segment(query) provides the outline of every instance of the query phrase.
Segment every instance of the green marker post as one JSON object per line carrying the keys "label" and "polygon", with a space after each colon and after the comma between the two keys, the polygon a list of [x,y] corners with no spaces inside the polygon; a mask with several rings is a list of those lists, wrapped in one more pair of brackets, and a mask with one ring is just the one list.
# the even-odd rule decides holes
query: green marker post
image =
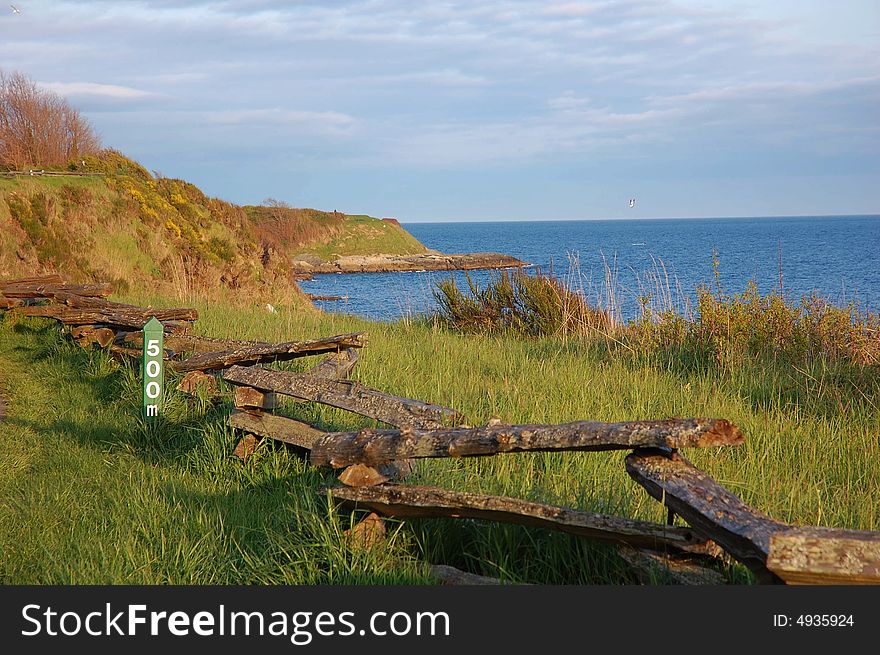
{"label": "green marker post", "polygon": [[164,380],[163,362],[164,342],[164,325],[153,316],[146,324],[143,329],[143,417],[148,421],[152,421],[160,415],[163,394]]}

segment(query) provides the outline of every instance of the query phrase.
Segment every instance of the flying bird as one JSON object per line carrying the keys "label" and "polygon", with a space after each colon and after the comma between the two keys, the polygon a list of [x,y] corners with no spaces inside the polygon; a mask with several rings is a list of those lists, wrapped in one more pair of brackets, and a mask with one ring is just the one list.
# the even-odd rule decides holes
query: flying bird
{"label": "flying bird", "polygon": [[629,200],[629,207],[632,208],[635,206],[636,201],[637,200],[633,198]]}
{"label": "flying bird", "polygon": [[16,6],[12,5],[10,5],[11,8],[14,14],[19,15],[21,14],[21,12]]}

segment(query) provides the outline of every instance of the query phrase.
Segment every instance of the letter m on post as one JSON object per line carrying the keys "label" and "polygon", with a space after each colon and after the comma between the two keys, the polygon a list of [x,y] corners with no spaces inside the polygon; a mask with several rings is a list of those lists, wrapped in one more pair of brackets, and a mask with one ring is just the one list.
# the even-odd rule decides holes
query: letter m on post
{"label": "letter m on post", "polygon": [[154,421],[161,413],[164,388],[164,369],[163,365],[164,343],[164,325],[153,316],[146,324],[143,329],[143,364],[142,368],[143,386],[143,418],[149,422]]}

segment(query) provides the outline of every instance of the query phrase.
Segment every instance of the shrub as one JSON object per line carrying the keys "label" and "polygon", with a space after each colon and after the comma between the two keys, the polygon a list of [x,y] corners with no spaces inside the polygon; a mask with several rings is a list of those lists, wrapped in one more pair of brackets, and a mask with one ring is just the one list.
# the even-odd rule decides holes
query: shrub
{"label": "shrub", "polygon": [[250,206],[246,208],[253,222],[252,230],[260,244],[281,250],[298,248],[332,236],[337,233],[345,220],[345,215],[338,212],[326,212],[310,209],[291,208],[281,201],[268,198],[263,206]]}
{"label": "shrub", "polygon": [[845,361],[861,365],[880,364],[880,316],[864,312],[853,302],[841,308],[815,293],[803,297],[796,304],[776,290],[762,296],[754,282],[750,282],[744,292],[729,297],[719,291],[714,294],[705,288],[698,290],[698,317],[690,332],[690,338],[710,348],[720,362],[761,355],[797,362],[810,362],[821,358],[831,362]]}
{"label": "shrub", "polygon": [[470,276],[466,275],[469,288],[467,294],[460,289],[452,278],[440,282],[434,292],[439,308],[439,318],[453,328],[466,331],[511,332],[527,336],[608,334],[612,328],[611,318],[603,311],[589,305],[582,296],[551,276],[541,274],[531,275],[520,270],[512,272],[503,271],[492,276],[484,288],[480,289]]}

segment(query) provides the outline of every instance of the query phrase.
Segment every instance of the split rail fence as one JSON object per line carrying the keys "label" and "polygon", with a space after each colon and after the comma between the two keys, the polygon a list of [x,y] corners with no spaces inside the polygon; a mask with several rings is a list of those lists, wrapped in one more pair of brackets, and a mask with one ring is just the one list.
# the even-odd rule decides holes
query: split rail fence
{"label": "split rail fence", "polygon": [[[368,335],[355,333],[282,343],[220,339],[190,334],[198,311],[189,308],[161,309],[139,307],[106,300],[112,290],[108,284],[67,284],[59,275],[0,281],[0,309],[15,315],[51,317],[64,325],[79,345],[106,348],[117,357],[141,357],[144,325],[153,316],[164,323],[166,358],[171,369],[185,376],[177,389],[185,393],[216,392],[218,378],[234,386],[229,425],[241,434],[234,452],[239,458],[248,458],[261,438],[281,441],[307,451],[311,465],[339,470],[339,485],[320,490],[341,506],[373,512],[357,526],[367,539],[383,529],[380,517],[477,519],[552,529],[616,545],[621,556],[646,577],[659,569],[669,579],[683,583],[724,583],[724,577],[708,564],[718,558],[742,562],[761,583],[841,584],[880,583],[880,532],[796,526],[780,522],[747,505],[680,454],[679,448],[735,447],[745,440],[739,429],[725,419],[697,418],[618,422],[579,421],[557,425],[508,425],[496,422],[473,428],[457,410],[429,402],[396,396],[349,379]],[[492,456],[518,452],[629,450],[624,465],[629,476],[669,510],[667,525],[521,500],[403,483],[416,460],[424,458]],[[279,394],[356,413],[392,427],[348,432],[325,432],[306,422],[275,413]],[[267,368],[263,364],[322,354],[326,358],[304,374]],[[431,573],[450,583],[487,584],[490,580],[437,564]],[[672,525],[675,514],[689,525]]]}

